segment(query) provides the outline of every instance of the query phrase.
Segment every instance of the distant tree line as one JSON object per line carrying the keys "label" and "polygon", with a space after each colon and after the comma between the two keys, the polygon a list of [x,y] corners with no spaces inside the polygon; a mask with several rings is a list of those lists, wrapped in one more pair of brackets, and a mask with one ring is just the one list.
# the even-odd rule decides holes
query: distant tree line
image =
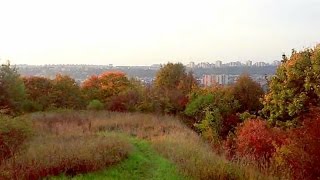
{"label": "distant tree line", "polygon": [[[149,69],[146,67],[117,67],[113,69],[108,68],[104,68],[90,67],[80,66],[69,67],[63,71],[61,69],[62,65],[57,66],[28,66],[24,68],[18,70],[19,73],[25,76],[33,76],[36,74],[41,74],[47,77],[54,76],[59,73],[63,75],[68,75],[76,79],[85,79],[89,75],[93,74],[98,75],[104,73],[105,71],[116,70],[124,72],[128,77],[151,78],[155,78],[156,74],[157,74],[158,70],[154,69]],[[187,69],[187,71],[192,70],[195,77],[201,77],[205,74],[222,74],[239,75],[245,73],[252,75],[263,75],[268,74],[266,75],[274,74],[276,70],[276,66],[271,66],[257,67],[253,66],[249,67],[244,66],[240,67],[231,67],[209,68],[201,68]]]}

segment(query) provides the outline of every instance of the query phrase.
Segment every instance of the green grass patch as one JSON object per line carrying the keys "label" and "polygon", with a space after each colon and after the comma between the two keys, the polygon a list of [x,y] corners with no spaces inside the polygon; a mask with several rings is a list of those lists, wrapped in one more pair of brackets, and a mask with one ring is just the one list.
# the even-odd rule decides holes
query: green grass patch
{"label": "green grass patch", "polygon": [[134,149],[127,159],[120,163],[105,170],[92,173],[78,175],[73,177],[61,176],[52,179],[74,179],[78,180],[87,179],[115,179],[124,180],[122,179],[139,180],[145,179],[152,180],[175,180],[186,179],[179,174],[174,164],[162,157],[153,150],[149,142],[135,138],[129,138],[130,142],[134,145]]}

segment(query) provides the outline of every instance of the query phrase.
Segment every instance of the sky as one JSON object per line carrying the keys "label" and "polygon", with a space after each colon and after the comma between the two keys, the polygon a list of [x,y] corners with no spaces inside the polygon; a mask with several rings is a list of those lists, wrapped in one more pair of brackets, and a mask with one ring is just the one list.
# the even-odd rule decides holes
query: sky
{"label": "sky", "polygon": [[220,60],[224,62],[252,60],[254,62],[261,61],[270,62],[281,59],[282,53],[290,54],[292,48],[299,50],[304,48],[313,47],[320,42],[320,0],[189,0],[88,0],[27,0],[0,0],[0,63],[8,59],[15,64],[102,64],[125,65],[147,65],[171,62],[181,62],[185,64],[191,61],[198,62],[206,61],[213,62]]}

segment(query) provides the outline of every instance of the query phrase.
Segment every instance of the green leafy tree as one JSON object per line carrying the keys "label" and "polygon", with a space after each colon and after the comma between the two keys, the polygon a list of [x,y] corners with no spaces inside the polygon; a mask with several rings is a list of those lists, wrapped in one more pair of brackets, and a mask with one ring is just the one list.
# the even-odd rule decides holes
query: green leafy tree
{"label": "green leafy tree", "polygon": [[21,112],[23,109],[23,105],[25,102],[26,98],[25,87],[23,82],[20,76],[17,71],[16,67],[10,65],[10,62],[5,63],[7,64],[2,64],[0,68],[0,111],[3,113],[13,114]]}
{"label": "green leafy tree", "polygon": [[294,51],[289,59],[284,60],[281,66],[279,66],[274,77],[272,77],[269,83],[269,92],[264,96],[263,103],[264,107],[262,113],[269,121],[272,125],[290,126],[298,124],[300,115],[307,112],[312,106],[319,106],[320,100],[320,49],[318,45],[315,49],[308,49],[298,52]]}
{"label": "green leafy tree", "polygon": [[195,98],[189,102],[185,110],[185,114],[189,116],[192,116],[197,119],[202,119],[204,115],[203,110],[207,107],[213,102],[214,96],[215,95],[209,94],[205,94],[203,95],[199,95]]}
{"label": "green leafy tree", "polygon": [[195,117],[197,122],[195,126],[201,133],[205,138],[216,143],[222,138],[225,138],[229,131],[235,127],[238,122],[238,120],[233,117],[233,115],[239,107],[238,101],[234,97],[230,88],[226,87],[214,87],[211,89],[206,91],[202,91],[193,97],[186,107],[185,113],[189,116]]}

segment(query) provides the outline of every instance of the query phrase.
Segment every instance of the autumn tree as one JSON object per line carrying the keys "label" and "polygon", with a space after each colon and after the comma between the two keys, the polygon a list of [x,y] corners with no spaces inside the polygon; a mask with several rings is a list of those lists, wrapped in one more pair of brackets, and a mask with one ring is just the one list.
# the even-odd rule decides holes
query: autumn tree
{"label": "autumn tree", "polygon": [[320,98],[320,49],[319,46],[313,49],[308,49],[298,52],[294,51],[289,59],[285,60],[278,68],[274,77],[271,78],[269,84],[269,92],[264,97],[263,103],[264,107],[262,113],[273,124],[291,126],[297,123],[301,114],[305,113],[313,106],[319,106]]}
{"label": "autumn tree", "polygon": [[29,111],[43,110],[48,108],[51,104],[52,103],[50,98],[51,94],[53,91],[53,81],[47,78],[34,76],[32,77],[24,77],[23,80],[26,88],[26,92],[29,103]]}
{"label": "autumn tree", "polygon": [[100,89],[101,91],[101,86],[100,81],[98,76],[94,75],[92,75],[82,83],[81,89],[83,93],[86,100],[87,101],[89,102],[96,99],[99,100],[101,100],[102,99]]}
{"label": "autumn tree", "polygon": [[141,100],[138,104],[137,106],[137,110],[143,112],[161,112],[159,105],[160,105],[157,94],[151,86],[146,86],[142,87],[140,92],[141,94]]}
{"label": "autumn tree", "polygon": [[260,101],[260,97],[261,99],[264,93],[263,90],[260,85],[256,82],[252,80],[248,74],[241,74],[236,83],[234,84],[232,88],[233,94],[236,100],[238,100],[240,106],[238,110],[240,112],[248,111],[251,112],[256,112],[262,108],[262,104]]}
{"label": "autumn tree", "polygon": [[121,111],[125,109],[125,104],[128,99],[126,99],[131,97],[129,91],[134,89],[135,86],[133,82],[129,80],[123,72],[115,71],[108,71],[110,72],[105,72],[98,76],[92,76],[87,79],[82,85],[82,91],[83,91],[87,101],[91,101],[95,99],[99,100],[105,104],[112,110],[116,110]]}
{"label": "autumn tree", "polygon": [[165,65],[157,72],[154,85],[156,92],[157,90],[158,97],[157,97],[160,103],[160,107],[164,112],[169,113],[175,113],[183,111],[188,101],[187,96],[196,85],[196,82],[191,72],[187,73],[185,67],[180,63],[169,63]]}
{"label": "autumn tree", "polygon": [[125,73],[121,72],[106,72],[98,76],[100,77],[99,78],[100,86],[103,96],[104,101],[105,100],[110,97],[118,94],[123,91],[127,90],[130,85],[130,82],[126,76]]}
{"label": "autumn tree", "polygon": [[140,110],[139,107],[143,100],[143,96],[147,94],[143,94],[143,90],[144,88],[140,81],[137,80],[133,78],[132,78],[128,80],[130,81],[128,88],[123,90],[116,95],[112,96],[109,101],[108,109],[112,111],[129,111],[131,112]]}
{"label": "autumn tree", "polygon": [[64,75],[58,74],[53,81],[53,90],[50,97],[53,104],[53,107],[60,108],[66,108],[77,109],[85,107],[82,94],[81,93],[79,85],[77,84],[75,80],[70,77],[66,75]]}
{"label": "autumn tree", "polygon": [[26,98],[25,87],[16,67],[10,65],[10,62],[5,63],[7,64],[2,64],[0,68],[0,113],[6,113],[13,114],[19,112],[23,110],[23,105],[25,101]]}
{"label": "autumn tree", "polygon": [[177,89],[189,92],[191,91],[191,89],[195,84],[196,83],[192,74],[193,73],[187,73],[185,67],[180,63],[169,63],[165,65],[157,72],[155,80],[155,87],[160,88],[158,89],[168,90]]}

